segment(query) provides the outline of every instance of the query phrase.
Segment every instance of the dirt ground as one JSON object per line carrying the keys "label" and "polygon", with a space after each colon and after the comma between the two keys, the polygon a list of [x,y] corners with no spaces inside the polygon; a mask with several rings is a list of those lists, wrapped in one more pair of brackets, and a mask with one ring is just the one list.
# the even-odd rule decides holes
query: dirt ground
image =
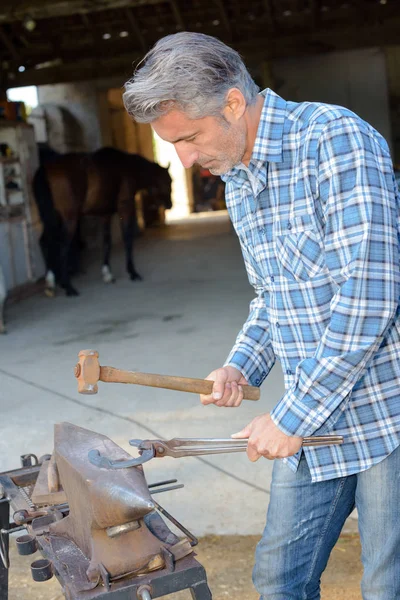
{"label": "dirt ground", "polygon": [[[214,600],[234,599],[239,600],[258,600],[258,595],[252,587],[251,577],[254,550],[258,539],[256,536],[209,536],[201,539],[197,549],[198,559],[206,568],[209,584]],[[322,600],[361,600],[360,587],[361,570],[359,538],[357,534],[343,534],[332,553],[328,567],[323,577],[322,588]],[[32,557],[21,557],[15,552],[15,540],[11,540],[11,551],[10,591],[9,600],[61,600],[65,597],[60,593],[60,586],[55,578],[45,583],[36,583],[31,580],[29,567]],[[183,591],[173,595],[165,596],[164,600],[190,600],[190,591]]]}

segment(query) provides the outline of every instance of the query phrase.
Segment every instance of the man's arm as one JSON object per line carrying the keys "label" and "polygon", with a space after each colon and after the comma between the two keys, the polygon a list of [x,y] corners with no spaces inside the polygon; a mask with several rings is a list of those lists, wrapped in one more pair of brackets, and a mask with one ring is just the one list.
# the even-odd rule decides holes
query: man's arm
{"label": "man's arm", "polygon": [[396,194],[390,156],[385,142],[374,137],[366,125],[353,118],[344,117],[328,125],[321,135],[316,163],[316,172],[320,199],[326,223],[324,245],[327,266],[338,288],[331,302],[331,318],[313,355],[301,361],[297,366],[294,383],[271,413],[272,420],[284,434],[303,437],[311,435],[328,421],[335,409],[348,400],[354,386],[364,374],[396,315],[399,296],[399,263]]}
{"label": "man's arm", "polygon": [[206,378],[215,381],[212,395],[201,395],[201,401],[204,405],[213,403],[219,406],[235,407],[240,405],[243,398],[241,384],[249,383],[259,387],[275,363],[275,356],[272,348],[269,331],[269,323],[265,297],[267,293],[251,257],[247,251],[246,247],[242,245],[242,251],[250,284],[256,289],[257,296],[250,304],[249,315],[242,329],[238,335],[234,346],[223,368],[214,371]]}
{"label": "man's arm", "polygon": [[275,357],[270,338],[270,326],[265,301],[265,292],[260,289],[257,296],[250,304],[250,308],[248,317],[242,329],[238,335],[235,344],[224,365],[234,367],[239,370],[250,384],[256,386],[260,386],[272,368],[275,362]]}

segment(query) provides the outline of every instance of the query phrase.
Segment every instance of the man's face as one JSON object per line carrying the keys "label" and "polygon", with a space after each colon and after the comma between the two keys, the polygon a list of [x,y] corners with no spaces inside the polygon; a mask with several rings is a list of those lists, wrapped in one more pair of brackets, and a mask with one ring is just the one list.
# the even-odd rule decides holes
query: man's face
{"label": "man's face", "polygon": [[209,169],[213,175],[222,175],[241,162],[246,150],[246,132],[244,123],[239,121],[229,122],[221,118],[211,116],[198,119],[191,119],[185,114],[178,110],[173,110],[151,123],[154,130],[162,139],[173,144],[180,160],[185,168],[189,168],[196,163],[205,168]]}

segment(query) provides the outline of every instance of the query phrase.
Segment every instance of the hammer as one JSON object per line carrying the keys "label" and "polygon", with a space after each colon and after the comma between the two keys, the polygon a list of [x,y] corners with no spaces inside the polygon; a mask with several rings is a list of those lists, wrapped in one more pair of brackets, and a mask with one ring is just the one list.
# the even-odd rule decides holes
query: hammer
{"label": "hammer", "polygon": [[[201,394],[207,395],[212,393],[213,381],[181,377],[152,374],[122,370],[106,366],[100,366],[98,352],[94,350],[83,350],[79,352],[79,361],[75,367],[75,376],[78,380],[78,392],[84,394],[96,394],[98,390],[97,382],[101,381],[109,383],[127,383]],[[249,400],[257,400],[261,397],[259,388],[248,385],[243,385],[243,398]]]}

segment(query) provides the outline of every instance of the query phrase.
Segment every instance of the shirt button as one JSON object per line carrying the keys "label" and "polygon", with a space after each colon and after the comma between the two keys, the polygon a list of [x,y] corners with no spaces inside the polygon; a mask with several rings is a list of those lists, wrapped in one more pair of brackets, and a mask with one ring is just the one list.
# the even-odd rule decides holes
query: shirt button
{"label": "shirt button", "polygon": [[291,230],[292,226],[290,222],[288,222],[287,225],[287,229],[290,230]]}
{"label": "shirt button", "polygon": [[274,282],[274,276],[271,276],[270,279],[271,282]]}
{"label": "shirt button", "polygon": [[256,379],[255,382],[256,385],[259,385],[260,383],[260,379]]}
{"label": "shirt button", "polygon": [[277,322],[275,324],[278,329],[280,328],[280,324],[281,323]]}
{"label": "shirt button", "polygon": [[292,373],[293,372],[289,369],[287,369],[286,372],[287,375],[291,375]]}

